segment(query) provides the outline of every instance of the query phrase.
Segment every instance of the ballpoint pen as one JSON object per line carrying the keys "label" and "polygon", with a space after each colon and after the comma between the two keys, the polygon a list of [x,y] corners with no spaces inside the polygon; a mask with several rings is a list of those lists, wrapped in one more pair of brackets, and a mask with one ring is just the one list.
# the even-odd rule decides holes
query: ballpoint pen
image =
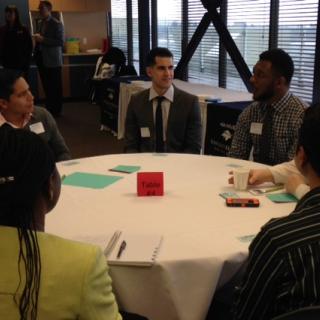
{"label": "ballpoint pen", "polygon": [[127,241],[123,240],[119,248],[117,255],[117,259],[118,259],[122,256],[121,255],[125,249],[126,247],[126,242]]}
{"label": "ballpoint pen", "polygon": [[108,257],[109,255],[112,251],[120,236],[122,232],[118,230],[113,234],[113,235],[109,241],[108,245],[107,246],[104,251],[105,256]]}

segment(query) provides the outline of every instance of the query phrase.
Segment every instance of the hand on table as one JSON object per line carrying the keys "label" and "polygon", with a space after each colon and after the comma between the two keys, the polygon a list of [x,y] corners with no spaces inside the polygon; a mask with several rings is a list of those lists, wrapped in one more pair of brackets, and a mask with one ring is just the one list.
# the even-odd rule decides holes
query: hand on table
{"label": "hand on table", "polygon": [[[265,182],[274,182],[273,177],[269,169],[251,169],[249,174],[248,183],[250,185],[258,185]],[[229,184],[233,184],[234,183],[233,176],[230,176],[228,180]],[[233,174],[233,171],[230,171],[229,174]]]}

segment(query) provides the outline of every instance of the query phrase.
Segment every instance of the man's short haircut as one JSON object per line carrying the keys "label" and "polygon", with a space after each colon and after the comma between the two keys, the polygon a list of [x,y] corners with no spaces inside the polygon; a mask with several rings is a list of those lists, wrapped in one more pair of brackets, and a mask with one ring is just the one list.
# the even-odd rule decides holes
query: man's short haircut
{"label": "man's short haircut", "polygon": [[51,2],[49,1],[41,0],[39,4],[40,5],[38,6],[43,5],[50,11],[52,11],[52,7],[53,7]]}
{"label": "man's short haircut", "polygon": [[320,134],[320,103],[312,105],[306,109],[302,125],[300,129],[300,133],[298,145],[303,147],[306,154],[309,162],[312,167],[320,178],[320,138],[319,140]]}
{"label": "man's short haircut", "polygon": [[0,70],[0,99],[4,99],[8,101],[10,97],[10,96],[14,91],[14,85],[16,82],[22,75],[21,73],[13,70],[7,69],[2,69],[4,70]]}
{"label": "man's short haircut", "polygon": [[288,85],[290,84],[294,71],[294,64],[292,59],[288,53],[281,49],[271,49],[260,54],[260,61],[262,60],[269,61],[272,63],[272,67],[275,72],[282,76],[286,79]]}
{"label": "man's short haircut", "polygon": [[173,58],[173,54],[172,53],[169,49],[162,47],[156,47],[151,50],[150,51],[147,56],[146,62],[147,68],[156,64],[156,60],[155,62],[156,57],[164,57]]}

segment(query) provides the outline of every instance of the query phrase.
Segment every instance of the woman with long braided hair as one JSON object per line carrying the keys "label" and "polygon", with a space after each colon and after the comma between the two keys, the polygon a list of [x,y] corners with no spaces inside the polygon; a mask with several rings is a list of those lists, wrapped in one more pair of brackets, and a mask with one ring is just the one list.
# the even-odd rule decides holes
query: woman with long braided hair
{"label": "woman with long braided hair", "polygon": [[52,152],[45,142],[35,134],[25,130],[11,128],[5,123],[0,129],[0,319],[14,319],[27,320],[42,319],[46,320],[71,319],[104,319],[121,320],[111,286],[111,280],[107,272],[107,266],[101,250],[94,246],[67,240],[44,233],[45,216],[57,203],[60,192],[60,178],[57,170]]}

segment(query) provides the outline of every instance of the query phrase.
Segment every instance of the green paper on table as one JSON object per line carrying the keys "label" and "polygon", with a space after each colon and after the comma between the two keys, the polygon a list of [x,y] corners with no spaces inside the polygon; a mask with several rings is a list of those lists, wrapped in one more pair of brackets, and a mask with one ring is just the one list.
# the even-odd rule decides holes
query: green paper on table
{"label": "green paper on table", "polygon": [[239,168],[243,166],[238,164],[232,163],[227,164],[228,167],[235,168]]}
{"label": "green paper on table", "polygon": [[100,189],[105,188],[105,187],[110,185],[123,178],[123,177],[116,176],[112,176],[97,174],[88,173],[80,172],[75,172],[71,174],[67,176],[66,176],[62,182],[63,185],[67,185],[79,187],[91,188],[96,189]]}
{"label": "green paper on table", "polygon": [[297,198],[292,195],[293,194],[285,193],[276,193],[274,194],[268,194],[267,197],[272,201],[276,203],[284,203],[297,202]]}
{"label": "green paper on table", "polygon": [[238,240],[244,243],[250,242],[254,239],[256,235],[254,234],[250,235],[247,235],[238,237]]}
{"label": "green paper on table", "polygon": [[139,166],[122,165],[119,165],[109,170],[110,171],[126,173],[133,173],[139,171],[141,167]]}

